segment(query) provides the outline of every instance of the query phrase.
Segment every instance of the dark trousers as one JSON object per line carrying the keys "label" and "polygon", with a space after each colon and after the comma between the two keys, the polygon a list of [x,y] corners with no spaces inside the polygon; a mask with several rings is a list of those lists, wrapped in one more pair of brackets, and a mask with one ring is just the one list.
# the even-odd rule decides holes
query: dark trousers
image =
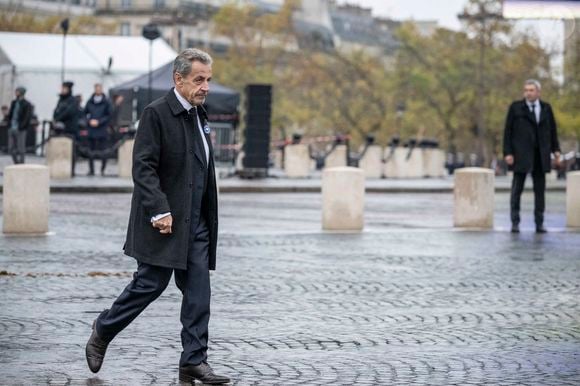
{"label": "dark trousers", "polygon": [[209,241],[209,233],[206,221],[202,218],[197,226],[192,226],[187,266],[186,270],[173,269],[150,265],[138,262],[138,271],[134,273],[132,281],[115,301],[110,309],[102,312],[97,319],[96,325],[97,335],[107,340],[111,340],[134,320],[148,305],[160,296],[167,286],[174,271],[175,283],[183,294],[180,319],[182,324],[181,339],[183,349],[180,360],[180,367],[189,364],[198,364],[207,359],[208,337],[208,327],[210,315],[210,277],[208,263]]}
{"label": "dark trousers", "polygon": [[101,174],[105,174],[104,173],[106,167],[107,159],[106,155],[104,151],[107,145],[107,137],[101,138],[89,138],[89,150],[90,148],[89,157],[89,172],[92,176],[94,173],[94,158],[93,152],[101,152]]}
{"label": "dark trousers", "polygon": [[14,164],[21,164],[25,162],[26,140],[27,131],[15,131],[9,130],[8,144],[9,152],[12,156]]}
{"label": "dark trousers", "polygon": [[[546,177],[541,164],[541,160],[539,150],[535,151],[533,171],[531,173],[533,182],[534,198],[535,205],[534,210],[534,217],[536,225],[539,226],[543,224],[545,207],[545,197]],[[518,225],[520,221],[520,201],[524,186],[527,173],[518,173],[514,172],[512,183],[511,196],[511,222]]]}

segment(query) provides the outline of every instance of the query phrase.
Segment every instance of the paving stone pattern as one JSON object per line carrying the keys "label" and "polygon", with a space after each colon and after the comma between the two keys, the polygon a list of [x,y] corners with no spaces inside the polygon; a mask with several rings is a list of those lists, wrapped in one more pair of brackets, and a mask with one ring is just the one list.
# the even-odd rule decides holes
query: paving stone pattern
{"label": "paving stone pattern", "polygon": [[[212,318],[210,328],[210,361],[215,369],[232,377],[235,385],[580,385],[580,232],[564,229],[563,195],[548,195],[549,234],[537,236],[531,233],[530,195],[524,197],[524,232],[516,237],[507,232],[506,195],[498,195],[496,231],[478,232],[456,231],[451,226],[451,195],[368,195],[366,232],[357,235],[320,232],[320,198],[318,194],[221,195],[222,205],[218,269],[212,276]],[[121,253],[131,196],[119,195],[52,195],[50,237],[0,237],[0,304],[0,385],[176,385],[180,350],[179,325],[180,296],[174,284],[111,344],[102,371],[95,377],[86,366],[83,350],[95,315],[108,306],[130,280],[136,263]]]}

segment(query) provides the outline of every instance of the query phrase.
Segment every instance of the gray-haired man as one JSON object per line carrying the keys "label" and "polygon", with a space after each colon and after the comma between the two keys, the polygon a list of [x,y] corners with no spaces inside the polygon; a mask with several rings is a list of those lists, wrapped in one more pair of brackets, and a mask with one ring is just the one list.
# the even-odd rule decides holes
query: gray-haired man
{"label": "gray-haired man", "polygon": [[533,181],[535,200],[535,207],[534,214],[537,233],[545,233],[544,221],[545,199],[545,173],[549,172],[551,168],[550,156],[553,152],[556,162],[559,162],[560,150],[555,119],[550,104],[540,100],[541,86],[537,80],[529,79],[524,83],[524,99],[512,103],[508,112],[504,134],[504,154],[506,163],[513,168],[514,173],[511,194],[511,209],[512,233],[519,233],[520,211],[520,199],[524,186],[527,173],[531,173]]}
{"label": "gray-haired man", "polygon": [[187,382],[200,381],[207,384],[222,384],[230,381],[227,377],[216,375],[207,363],[208,327],[210,312],[210,270],[215,270],[217,238],[217,194],[212,149],[206,115],[202,106],[209,91],[209,83],[212,77],[212,59],[207,53],[194,49],[186,49],[174,60],[173,77],[175,87],[164,96],[146,107],[141,117],[133,151],[133,174],[134,186],[129,223],[124,252],[137,260],[138,266],[133,279],[109,309],[102,312],[93,324],[93,332],[86,346],[86,356],[90,371],[97,372],[101,367],[108,344],[166,289],[173,273],[178,287],[183,294],[180,319],[182,324],[181,339],[183,348],[179,365],[179,380]]}

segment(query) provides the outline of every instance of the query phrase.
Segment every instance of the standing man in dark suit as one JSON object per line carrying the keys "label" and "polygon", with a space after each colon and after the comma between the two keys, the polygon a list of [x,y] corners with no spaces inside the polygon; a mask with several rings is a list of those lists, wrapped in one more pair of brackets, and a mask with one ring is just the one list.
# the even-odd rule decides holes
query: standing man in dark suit
{"label": "standing man in dark suit", "polygon": [[524,83],[524,100],[513,102],[508,111],[504,135],[504,154],[506,163],[513,168],[514,173],[511,192],[511,209],[512,233],[519,233],[520,211],[520,199],[522,194],[527,173],[531,173],[533,181],[535,201],[534,215],[537,233],[547,233],[543,225],[545,205],[545,174],[551,170],[551,153],[553,153],[557,164],[559,163],[560,151],[555,120],[551,105],[540,100],[541,86],[537,80],[531,79]]}
{"label": "standing man in dark suit", "polygon": [[133,151],[133,171],[134,189],[127,235],[124,252],[137,260],[138,266],[133,279],[109,309],[102,312],[93,323],[93,331],[86,346],[86,356],[90,371],[99,372],[108,344],[166,289],[173,273],[178,287],[183,294],[180,319],[182,324],[181,339],[183,348],[179,364],[179,380],[186,382],[200,381],[207,384],[222,384],[230,381],[227,377],[216,375],[207,363],[208,325],[210,314],[210,270],[215,270],[218,222],[217,195],[212,147],[205,112],[202,106],[209,91],[209,83],[212,77],[212,59],[207,53],[196,49],[186,49],[176,57],[173,67],[173,79],[176,86],[164,96],[146,107],[141,117]]}
{"label": "standing man in dark suit", "polygon": [[9,139],[8,137],[8,147],[15,164],[20,164],[25,162],[26,142],[27,133],[30,126],[33,112],[33,107],[31,103],[25,99],[26,88],[22,87],[18,87],[15,91],[16,98],[12,101],[9,112],[7,116]]}

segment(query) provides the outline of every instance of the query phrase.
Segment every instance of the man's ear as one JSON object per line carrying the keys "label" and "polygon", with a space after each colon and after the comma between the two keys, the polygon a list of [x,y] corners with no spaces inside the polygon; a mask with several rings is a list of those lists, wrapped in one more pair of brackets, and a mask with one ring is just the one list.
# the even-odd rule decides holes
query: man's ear
{"label": "man's ear", "polygon": [[181,86],[183,83],[183,79],[182,75],[176,72],[176,73],[173,74],[174,81],[175,85],[177,85]]}

